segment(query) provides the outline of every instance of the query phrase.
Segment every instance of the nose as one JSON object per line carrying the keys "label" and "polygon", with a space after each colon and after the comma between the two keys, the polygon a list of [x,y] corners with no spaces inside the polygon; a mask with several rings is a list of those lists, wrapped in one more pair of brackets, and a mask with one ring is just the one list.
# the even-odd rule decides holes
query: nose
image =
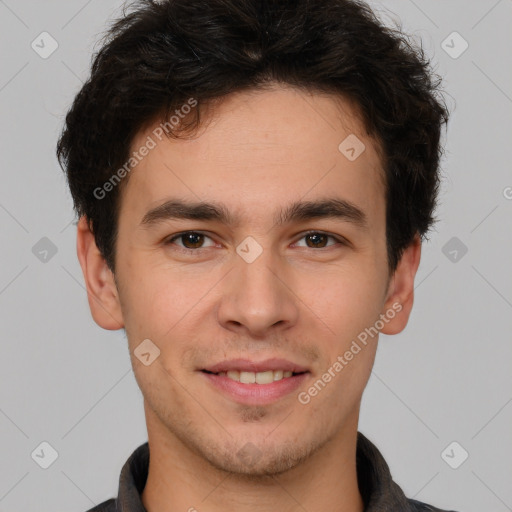
{"label": "nose", "polygon": [[256,260],[249,263],[236,254],[233,270],[226,276],[226,281],[218,311],[218,320],[224,328],[253,337],[264,337],[272,334],[277,330],[284,330],[289,328],[297,322],[299,312],[298,305],[298,299],[293,292],[293,279],[291,272],[287,272],[285,263],[278,260],[277,256],[272,255],[270,249],[265,249]]}

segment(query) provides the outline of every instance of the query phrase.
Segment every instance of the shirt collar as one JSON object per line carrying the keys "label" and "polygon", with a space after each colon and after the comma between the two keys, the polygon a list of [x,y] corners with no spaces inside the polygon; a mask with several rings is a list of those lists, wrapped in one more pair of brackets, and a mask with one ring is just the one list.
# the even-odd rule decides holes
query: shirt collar
{"label": "shirt collar", "polygon": [[[393,510],[393,512],[405,512],[411,510],[409,502],[400,488],[392,479],[389,468],[383,457],[375,445],[368,440],[362,433],[358,431],[356,457],[358,484],[365,506],[365,512],[377,512]],[[122,469],[119,482],[119,492],[116,502],[116,512],[146,512],[141,500],[141,495],[147,480],[149,464],[149,446],[147,442],[137,448],[125,463]]]}

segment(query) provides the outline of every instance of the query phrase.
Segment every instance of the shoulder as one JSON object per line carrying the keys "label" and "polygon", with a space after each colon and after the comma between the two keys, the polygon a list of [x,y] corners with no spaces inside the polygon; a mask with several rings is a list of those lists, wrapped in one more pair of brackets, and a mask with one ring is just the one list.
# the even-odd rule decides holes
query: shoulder
{"label": "shoulder", "polygon": [[457,512],[455,511],[448,511],[444,509],[440,509],[431,505],[412,499],[407,499],[408,503],[410,506],[410,512]]}
{"label": "shoulder", "polygon": [[88,510],[87,512],[116,512],[117,510],[115,501],[117,501],[113,498],[97,505],[93,508]]}

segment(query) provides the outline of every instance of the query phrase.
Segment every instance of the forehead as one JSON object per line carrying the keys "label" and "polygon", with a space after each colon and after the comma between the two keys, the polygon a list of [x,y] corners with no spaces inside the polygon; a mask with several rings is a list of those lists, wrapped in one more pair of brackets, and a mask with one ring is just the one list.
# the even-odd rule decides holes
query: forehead
{"label": "forehead", "polygon": [[240,218],[247,216],[254,219],[275,215],[276,208],[301,199],[310,201],[316,198],[336,195],[357,205],[369,214],[379,215],[383,205],[384,193],[383,171],[376,143],[366,133],[358,112],[353,104],[338,96],[309,92],[290,87],[277,86],[269,90],[254,90],[232,94],[201,113],[201,123],[198,130],[191,137],[172,139],[157,136],[160,123],[156,121],[137,135],[132,142],[131,151],[136,151],[151,139],[155,145],[131,171],[122,202],[121,211],[137,211],[139,216],[171,197],[181,197],[194,202],[204,201],[231,204]]}

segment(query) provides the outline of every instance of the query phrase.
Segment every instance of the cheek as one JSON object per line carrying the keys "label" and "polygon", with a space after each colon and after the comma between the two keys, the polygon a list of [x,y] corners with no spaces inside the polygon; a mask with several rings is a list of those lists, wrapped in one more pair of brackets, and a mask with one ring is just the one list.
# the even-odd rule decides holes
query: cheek
{"label": "cheek", "polygon": [[[385,283],[375,268],[352,265],[342,267],[332,268],[320,278],[309,280],[301,286],[302,290],[299,294],[310,309],[315,313],[317,319],[321,319],[330,330],[330,334],[336,338],[337,343],[346,342],[349,338],[357,336],[360,331],[373,324],[378,317],[382,306]],[[310,285],[313,281],[315,286]]]}
{"label": "cheek", "polygon": [[169,351],[169,340],[173,340],[173,352],[179,351],[180,339],[187,343],[198,330],[198,326],[204,325],[208,321],[213,293],[212,288],[219,279],[212,273],[188,274],[175,269],[155,267],[140,275],[131,282],[125,290],[125,303],[123,310],[127,332],[131,332],[133,340],[151,339],[163,350]]}
{"label": "cheek", "polygon": [[324,299],[331,326],[335,334],[332,344],[328,349],[329,353],[329,367],[325,370],[336,375],[332,380],[333,388],[344,390],[339,394],[334,394],[331,398],[336,404],[342,406],[339,402],[350,397],[355,405],[368,381],[375,358],[378,336],[374,328],[382,307],[382,297],[385,284],[380,273],[374,268],[367,266],[364,272],[359,272],[355,269],[351,272],[342,272],[336,286],[331,286],[329,295]]}

